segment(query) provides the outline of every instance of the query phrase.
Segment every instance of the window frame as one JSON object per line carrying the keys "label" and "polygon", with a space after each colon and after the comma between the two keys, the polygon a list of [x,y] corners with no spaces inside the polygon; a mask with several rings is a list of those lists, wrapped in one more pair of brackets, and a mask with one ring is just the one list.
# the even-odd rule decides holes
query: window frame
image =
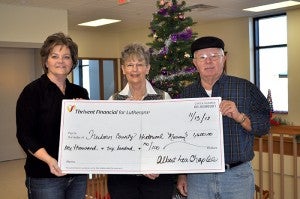
{"label": "window frame", "polygon": [[[261,49],[268,49],[277,48],[288,47],[287,43],[285,44],[280,44],[270,45],[260,46],[259,43],[259,20],[264,19],[273,18],[283,16],[287,16],[287,14],[285,13],[280,13],[276,14],[263,16],[253,18],[253,41],[254,61],[254,82],[257,87],[260,88],[260,83],[261,85],[260,78],[260,55],[259,53]],[[286,111],[282,111],[274,110],[274,113],[285,114],[289,113],[288,112],[288,110]],[[283,76],[286,78],[288,78],[288,74],[287,74]],[[287,94],[288,92],[288,87],[287,89]]]}
{"label": "window frame", "polygon": [[[114,92],[116,92],[118,91],[119,79],[120,79],[119,74],[122,74],[119,72],[118,59],[119,58],[97,58],[83,57],[79,57],[78,59],[78,63],[77,67],[79,68],[79,85],[82,86],[83,86],[83,74],[82,69],[83,67],[82,60],[89,60],[98,61],[99,63],[99,86],[100,99],[98,100],[105,100],[104,97],[104,69],[103,69],[105,60],[106,61],[112,61],[113,63],[114,88]],[[72,76],[73,78],[73,73]]]}

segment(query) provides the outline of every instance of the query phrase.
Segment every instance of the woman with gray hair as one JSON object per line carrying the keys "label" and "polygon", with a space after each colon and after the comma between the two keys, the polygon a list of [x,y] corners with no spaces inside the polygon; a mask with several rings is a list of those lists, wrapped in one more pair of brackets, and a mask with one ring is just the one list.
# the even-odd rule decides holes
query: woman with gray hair
{"label": "woman with gray hair", "polygon": [[[122,91],[114,94],[110,98],[110,100],[157,100],[170,99],[169,93],[153,87],[146,78],[147,75],[150,69],[150,53],[148,48],[141,44],[133,43],[126,46],[122,52],[121,63],[122,70],[127,80],[127,84]],[[169,174],[160,175],[158,174],[146,174],[142,175],[108,175],[108,190],[112,199],[171,199],[174,186],[174,176]]]}

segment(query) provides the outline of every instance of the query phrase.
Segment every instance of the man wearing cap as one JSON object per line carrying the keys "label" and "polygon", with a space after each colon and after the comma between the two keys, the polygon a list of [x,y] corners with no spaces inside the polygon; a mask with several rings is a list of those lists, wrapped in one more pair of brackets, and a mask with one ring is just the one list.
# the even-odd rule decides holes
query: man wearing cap
{"label": "man wearing cap", "polygon": [[228,75],[224,73],[224,66],[226,58],[224,51],[224,43],[220,38],[208,36],[199,38],[192,43],[191,48],[191,52],[193,56],[193,62],[199,73],[199,80],[185,88],[181,94],[181,98],[215,97],[221,97],[222,101],[219,107],[223,117],[224,155],[225,153],[225,172],[217,173],[208,173],[179,175],[177,185],[178,190],[189,199],[253,199],[254,195],[254,175],[251,162],[254,156],[253,146],[254,136],[261,136],[268,133],[270,128],[269,118],[270,111],[268,101],[258,88],[248,80]]}

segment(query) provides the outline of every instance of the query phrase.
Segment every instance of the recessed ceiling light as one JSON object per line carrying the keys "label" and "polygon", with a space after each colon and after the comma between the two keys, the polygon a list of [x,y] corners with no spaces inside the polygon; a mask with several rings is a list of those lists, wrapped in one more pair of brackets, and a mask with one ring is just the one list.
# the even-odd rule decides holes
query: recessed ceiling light
{"label": "recessed ceiling light", "polygon": [[104,19],[100,19],[92,21],[79,24],[77,25],[84,26],[89,26],[94,27],[106,25],[108,24],[120,22],[121,20],[110,19],[106,19],[102,18]]}
{"label": "recessed ceiling light", "polygon": [[300,2],[294,1],[285,1],[277,3],[276,3],[260,6],[249,8],[244,9],[242,10],[254,12],[258,12],[270,10],[281,8],[293,6],[298,5],[300,5]]}

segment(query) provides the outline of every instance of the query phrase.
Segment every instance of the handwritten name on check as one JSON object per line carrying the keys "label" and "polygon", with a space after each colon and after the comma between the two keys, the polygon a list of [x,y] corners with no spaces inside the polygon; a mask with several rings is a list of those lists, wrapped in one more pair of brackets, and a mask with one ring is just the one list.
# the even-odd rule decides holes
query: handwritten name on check
{"label": "handwritten name on check", "polygon": [[59,165],[64,173],[81,173],[94,174],[98,173],[109,174],[134,174],[157,173],[195,173],[224,172],[224,156],[222,116],[219,110],[219,105],[222,99],[218,97],[211,97],[209,98],[196,98],[148,101],[130,101],[86,100],[63,100],[62,107],[61,125],[59,155]]}

